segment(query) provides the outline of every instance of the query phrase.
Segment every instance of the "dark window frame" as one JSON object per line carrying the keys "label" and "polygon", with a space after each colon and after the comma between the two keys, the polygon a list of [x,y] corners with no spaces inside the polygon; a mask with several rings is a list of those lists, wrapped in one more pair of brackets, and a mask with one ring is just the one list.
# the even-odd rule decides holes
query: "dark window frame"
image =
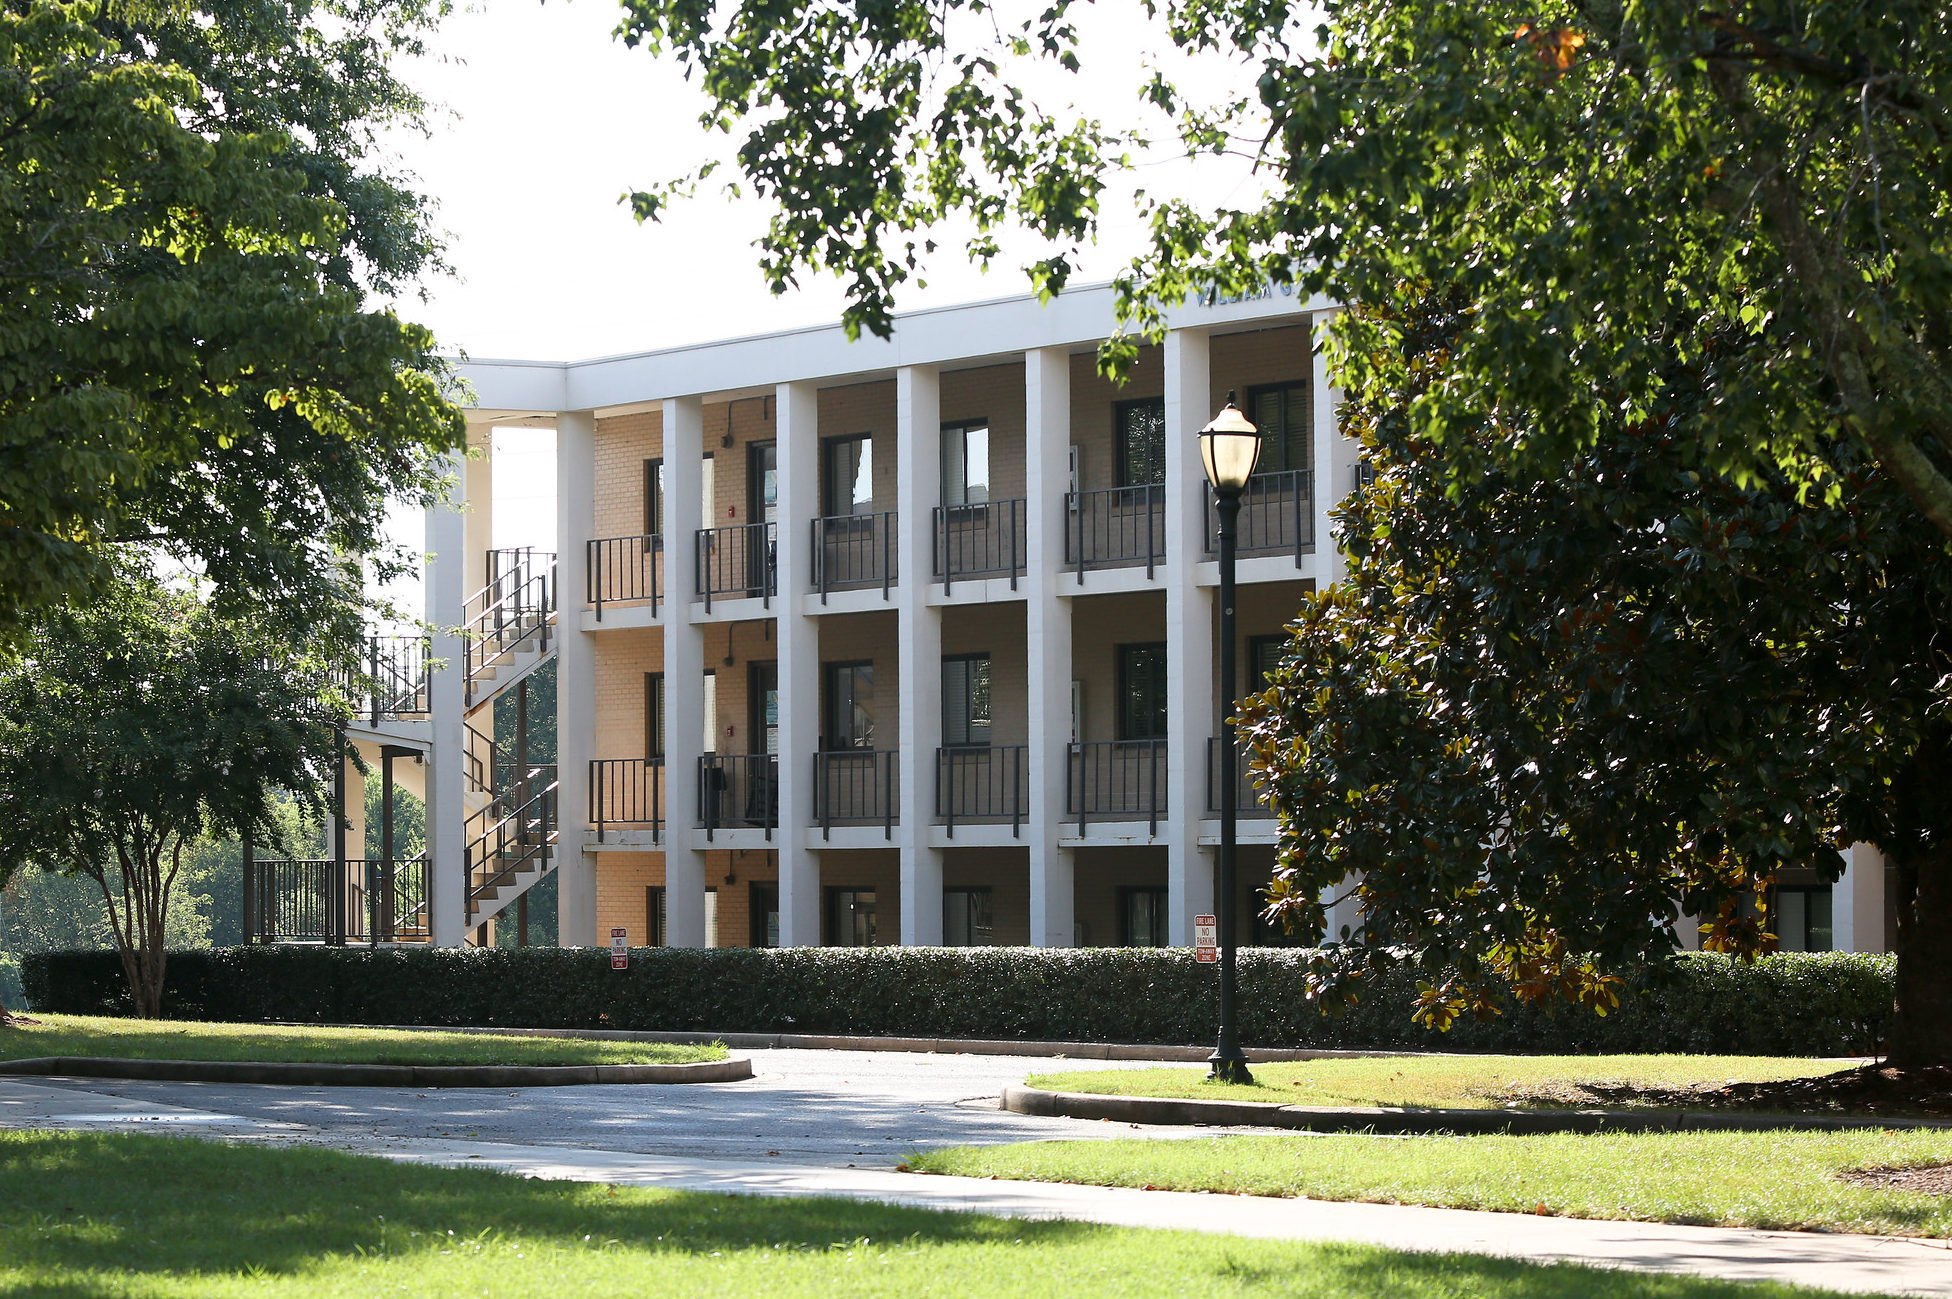
{"label": "dark window frame", "polygon": [[984,497],[979,501],[968,500],[968,461],[966,439],[962,452],[963,474],[957,492],[963,499],[951,500],[947,439],[952,434],[966,434],[980,428],[985,434],[985,464],[991,465],[992,436],[993,428],[990,419],[985,418],[944,422],[939,441],[939,464],[941,500],[946,511],[960,512],[956,517],[984,510],[992,499],[991,484],[987,479],[983,485]]}
{"label": "dark window frame", "polygon": [[650,537],[662,535],[663,502],[662,479],[664,460],[661,456],[644,459],[644,518],[645,550],[651,549]]}
{"label": "dark window frame", "polygon": [[[1165,456],[1166,436],[1164,398],[1160,396],[1121,401],[1114,404],[1115,487],[1131,488],[1163,485],[1166,477]],[[1141,481],[1135,473],[1130,440],[1133,430],[1128,427],[1127,413],[1139,409],[1156,409],[1158,413],[1157,446],[1146,448],[1148,455],[1157,455],[1156,475]]]}
{"label": "dark window frame", "polygon": [[[872,674],[874,659],[827,660],[821,664],[822,678],[821,720],[822,724],[821,752],[837,752],[859,748],[873,749],[873,745],[839,744],[837,738],[842,728],[837,725],[836,702],[834,684],[836,674],[841,671],[851,671],[864,667]],[[870,709],[870,726],[876,724]],[[852,717],[846,730],[852,731]]]}
{"label": "dark window frame", "polygon": [[[876,888],[871,885],[833,885],[825,887],[823,902],[823,945],[837,947],[872,946],[879,945],[879,901]],[[864,895],[870,899],[866,913],[869,919],[869,941],[865,944],[838,942],[837,908],[841,897],[851,895],[857,899]],[[859,904],[857,900],[854,911],[859,914]]]}
{"label": "dark window frame", "polygon": [[[959,886],[945,886],[943,892],[945,913],[943,939],[945,946],[994,946],[995,919],[994,914],[994,888],[988,885]],[[986,912],[989,922],[986,928],[990,938],[985,942],[974,941],[973,934],[970,943],[951,943],[948,931],[948,901],[952,895],[974,896],[979,895],[986,899]]]}
{"label": "dark window frame", "polygon": [[[1119,946],[1170,946],[1170,920],[1168,892],[1166,886],[1129,885],[1118,888]],[[1156,943],[1141,944],[1136,941],[1133,931],[1131,903],[1140,895],[1154,897],[1158,931]]]}
{"label": "dark window frame", "polygon": [[662,885],[648,885],[646,889],[646,947],[666,947],[666,887]]}
{"label": "dark window frame", "polygon": [[[821,503],[823,518],[834,519],[843,518],[862,519],[875,514],[873,450],[873,432],[862,432],[830,436],[820,439]],[[841,447],[863,444],[867,451],[869,496],[864,507],[852,497],[853,483],[848,484],[846,508],[841,508],[835,494],[834,467],[835,456]],[[855,472],[858,477],[859,460],[855,464]]]}
{"label": "dark window frame", "polygon": [[[1260,426],[1259,404],[1268,395],[1279,395],[1282,399],[1281,421],[1283,426],[1280,439],[1271,438],[1266,428],[1262,426],[1263,446],[1255,475],[1312,469],[1312,446],[1311,427],[1314,396],[1310,380],[1302,379],[1287,382],[1250,386],[1247,391],[1246,414]],[[1294,430],[1288,417],[1288,395],[1297,392],[1301,393],[1302,417],[1299,431]],[[1277,448],[1279,453],[1270,457],[1270,451]],[[1289,463],[1298,455],[1300,463]]]}
{"label": "dark window frame", "polygon": [[[1167,641],[1122,643],[1114,646],[1115,668],[1115,683],[1118,694],[1116,716],[1116,739],[1121,742],[1133,743],[1164,739],[1167,733],[1168,720],[1166,690],[1170,670]],[[1141,734],[1133,724],[1138,719],[1134,710],[1133,664],[1129,656],[1136,651],[1156,651],[1158,656],[1156,686],[1148,687],[1157,691],[1156,707],[1146,710],[1157,714],[1157,727]]]}
{"label": "dark window frame", "polygon": [[[945,683],[941,699],[942,721],[942,744],[946,747],[990,747],[994,728],[993,694],[994,690],[993,657],[988,651],[944,655],[942,659]],[[988,683],[990,715],[983,723],[984,737],[980,740],[968,738],[950,739],[950,697],[946,686],[947,668],[953,663],[983,662],[989,669]],[[971,720],[967,724],[969,730],[974,731],[974,699],[972,691],[966,712]],[[974,678],[968,678],[972,686]]]}
{"label": "dark window frame", "polygon": [[663,765],[665,758],[665,719],[666,715],[665,674],[661,671],[645,672],[646,692],[646,760],[656,765]]}

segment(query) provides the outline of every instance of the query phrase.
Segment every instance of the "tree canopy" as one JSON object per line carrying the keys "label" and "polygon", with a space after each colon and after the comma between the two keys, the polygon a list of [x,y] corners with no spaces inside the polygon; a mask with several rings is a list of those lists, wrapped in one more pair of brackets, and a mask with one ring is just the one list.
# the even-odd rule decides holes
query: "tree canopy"
{"label": "tree canopy", "polygon": [[114,568],[116,551],[134,542],[169,554],[209,577],[220,604],[253,604],[291,629],[354,622],[358,584],[346,584],[337,556],[376,551],[387,493],[425,488],[434,452],[461,445],[462,419],[445,397],[431,335],[366,302],[438,264],[423,199],[369,162],[377,131],[417,121],[421,102],[387,70],[391,56],[414,47],[436,14],[426,0],[289,0],[268,6],[223,0],[143,0],[131,5],[18,0],[0,15],[0,457],[0,636],[19,636],[35,609],[85,592]]}

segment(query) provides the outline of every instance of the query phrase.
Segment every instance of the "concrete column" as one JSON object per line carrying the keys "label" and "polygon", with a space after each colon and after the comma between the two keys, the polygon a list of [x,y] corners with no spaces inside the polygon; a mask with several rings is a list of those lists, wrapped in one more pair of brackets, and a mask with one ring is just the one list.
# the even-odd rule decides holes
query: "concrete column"
{"label": "concrete column", "polygon": [[345,833],[345,853],[349,861],[366,858],[367,829],[366,820],[366,777],[349,756],[346,760],[344,804],[342,810],[347,822]]}
{"label": "concrete column", "polygon": [[432,943],[439,946],[462,947],[467,931],[464,783],[465,656],[460,627],[465,597],[465,521],[466,465],[461,455],[451,455],[444,466],[449,479],[445,500],[436,502],[426,513],[425,619],[430,628],[429,698],[431,741],[426,780],[426,830],[431,872],[430,926]]}
{"label": "concrete column", "polygon": [[[464,596],[471,597],[485,586],[487,579],[487,551],[493,546],[493,428],[488,424],[470,423],[468,430],[468,455],[465,474],[467,507],[464,530]],[[479,610],[468,609],[470,616]]]}
{"label": "concrete column", "polygon": [[1342,395],[1330,382],[1323,343],[1334,312],[1324,311],[1314,316],[1315,348],[1312,365],[1313,433],[1314,456],[1312,502],[1315,561],[1313,569],[1320,590],[1340,580],[1346,571],[1343,557],[1335,544],[1331,514],[1354,489],[1359,459],[1359,444],[1341,432],[1335,414]]}
{"label": "concrete column", "polygon": [[813,764],[820,737],[819,622],[805,613],[804,593],[811,571],[811,520],[819,515],[819,458],[817,390],[810,383],[788,383],[776,389],[779,597],[775,603],[778,644],[778,687],[780,692],[778,833],[780,940],[782,946],[815,946],[821,942],[820,855],[807,847],[807,828],[813,823]]}
{"label": "concrete column", "polygon": [[1352,874],[1323,891],[1322,900],[1327,912],[1324,941],[1329,943],[1341,941],[1343,929],[1348,929],[1351,942],[1359,939],[1362,923],[1358,905],[1351,892],[1361,877]]}
{"label": "concrete column", "polygon": [[1165,342],[1165,584],[1168,671],[1166,776],[1168,811],[1162,831],[1168,839],[1168,925],[1173,944],[1191,944],[1194,915],[1213,910],[1214,896],[1214,854],[1198,845],[1199,824],[1205,813],[1206,747],[1218,728],[1214,592],[1196,583],[1197,566],[1204,553],[1205,504],[1208,488],[1197,445],[1197,432],[1213,417],[1208,338],[1202,331],[1172,330]]}
{"label": "concrete column", "polygon": [[559,843],[558,848],[558,943],[563,946],[600,945],[597,915],[597,857],[584,848],[584,834],[589,825],[589,767],[595,755],[595,637],[581,629],[582,594],[585,590],[586,543],[594,534],[595,474],[595,417],[588,412],[566,412],[558,417],[556,434],[558,591],[557,650],[557,735]]}
{"label": "concrete column", "polygon": [[1026,428],[1026,604],[1028,695],[1028,825],[1031,943],[1038,946],[1070,946],[1076,941],[1074,854],[1058,845],[1065,812],[1071,718],[1072,608],[1059,594],[1066,516],[1064,495],[1068,487],[1068,448],[1070,444],[1070,361],[1064,348],[1042,348],[1025,354]]}
{"label": "concrete column", "polygon": [[1872,844],[1859,842],[1844,851],[1846,866],[1843,875],[1832,887],[1833,948],[1839,951],[1878,953],[1886,951],[1886,862],[1880,850]]}
{"label": "concrete column", "polygon": [[699,804],[698,760],[703,748],[704,627],[690,620],[696,532],[702,525],[703,402],[698,397],[665,400],[663,418],[666,484],[664,527],[666,573],[673,575],[665,611],[665,657],[666,939],[671,947],[701,947],[705,941],[705,855],[692,845]]}
{"label": "concrete column", "polygon": [[935,508],[940,502],[941,415],[938,371],[932,366],[909,366],[897,370],[897,501],[899,748],[898,838],[901,858],[900,935],[902,944],[939,946],[943,941],[942,851],[929,845],[929,832],[934,820],[934,777],[941,736],[941,610],[927,602],[933,584],[931,539]]}

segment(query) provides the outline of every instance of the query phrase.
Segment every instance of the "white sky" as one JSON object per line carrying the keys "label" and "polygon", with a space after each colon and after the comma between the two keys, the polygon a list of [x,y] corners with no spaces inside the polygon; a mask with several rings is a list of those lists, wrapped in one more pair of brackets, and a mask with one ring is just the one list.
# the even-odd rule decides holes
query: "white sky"
{"label": "white sky", "polygon": [[[423,284],[424,299],[400,303],[402,313],[433,328],[443,349],[479,358],[577,359],[832,322],[843,304],[837,281],[822,278],[788,298],[773,298],[760,276],[753,242],[764,228],[765,210],[750,198],[735,204],[708,188],[654,225],[638,226],[618,197],[694,166],[715,143],[695,122],[701,102],[673,65],[611,38],[621,12],[613,0],[479,0],[452,15],[434,41],[438,56],[403,66],[404,77],[438,105],[431,138],[396,136],[391,145],[423,191],[436,197],[455,275]],[[1077,10],[1087,64],[1078,78],[1040,67],[1022,71],[1022,84],[1050,110],[1072,102],[1111,126],[1143,125],[1165,141],[1164,119],[1135,122],[1143,65],[1162,59],[1177,81],[1215,94],[1251,88],[1256,71],[1220,60],[1186,61],[1146,28],[1128,0]],[[1145,164],[1119,193],[1107,197],[1100,246],[1088,252],[1080,282],[1107,279],[1136,251],[1141,233],[1130,194],[1134,184],[1227,205],[1252,202],[1261,181],[1237,160],[1186,161],[1169,157]],[[554,547],[553,451],[548,433],[498,431],[494,545]],[[930,267],[927,288],[902,292],[900,310],[1025,293],[1020,266],[1040,255],[1025,240],[1006,241],[1006,254],[987,277],[951,251]],[[418,545],[419,517],[401,516],[395,535]]]}

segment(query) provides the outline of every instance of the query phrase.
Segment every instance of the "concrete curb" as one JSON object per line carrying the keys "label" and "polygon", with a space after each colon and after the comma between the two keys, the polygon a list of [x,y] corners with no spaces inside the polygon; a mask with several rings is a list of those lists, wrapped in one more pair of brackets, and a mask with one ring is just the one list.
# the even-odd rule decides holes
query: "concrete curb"
{"label": "concrete curb", "polygon": [[1115,1121],[1139,1124],[1270,1127],[1326,1133],[1355,1132],[1395,1135],[1450,1134],[1454,1135],[1696,1131],[1805,1131],[1941,1129],[1952,1126],[1952,1120],[1763,1115],[1688,1111],[1342,1108],[1280,1105],[1275,1103],[1124,1096],[1062,1092],[1011,1086],[1004,1088],[999,1108],[1024,1115]]}
{"label": "concrete curb", "polygon": [[752,1078],[751,1061],[745,1058],[677,1064],[548,1066],[339,1064],[323,1062],[250,1062],[140,1059],[136,1058],[55,1056],[0,1061],[0,1075],[49,1075],[159,1081],[441,1088],[454,1087],[500,1088],[608,1084],[669,1084],[737,1081]]}

